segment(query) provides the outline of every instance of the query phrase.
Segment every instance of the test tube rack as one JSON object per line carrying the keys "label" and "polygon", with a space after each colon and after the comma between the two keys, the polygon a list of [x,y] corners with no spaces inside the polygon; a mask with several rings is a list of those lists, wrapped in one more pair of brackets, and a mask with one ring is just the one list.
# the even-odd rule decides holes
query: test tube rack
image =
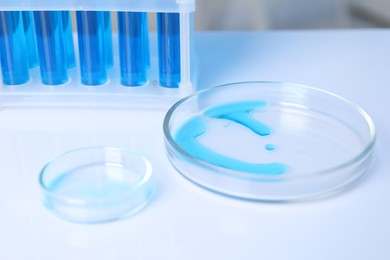
{"label": "test tube rack", "polygon": [[[107,105],[107,95],[111,96],[111,106],[120,100],[138,107],[143,106],[149,108],[160,105],[161,97],[170,104],[178,99],[194,90],[196,66],[192,53],[192,15],[195,10],[195,0],[115,0],[111,1],[89,0],[51,1],[45,0],[2,0],[0,4],[0,50],[2,70],[0,88],[0,104],[6,102],[7,106],[27,104],[65,106],[71,102],[91,106],[92,102],[103,102]],[[139,14],[157,15],[157,32],[151,34],[146,26],[146,33],[136,26],[148,21]],[[118,33],[112,33],[110,22],[107,35],[107,20],[102,20],[106,14],[110,20],[112,11],[116,13],[118,26]],[[77,17],[77,33],[71,32],[71,42],[66,35],[72,27],[68,12],[73,10]],[[141,60],[146,64],[146,72],[139,74],[136,65],[129,63]],[[104,33],[99,35],[100,26],[91,26],[100,19],[105,22]],[[31,44],[35,48],[38,62],[32,63],[30,55]],[[8,75],[10,69],[15,69],[20,75]],[[137,32],[141,38],[134,42],[131,38]],[[24,31],[24,41],[17,35],[18,31]],[[129,73],[137,79],[135,83],[127,77]],[[30,19],[32,26],[26,26],[26,20]],[[112,43],[112,55],[107,49]],[[73,51],[75,59],[67,55]],[[17,49],[12,45],[22,43]],[[95,71],[94,67],[100,67],[100,72]],[[176,58],[177,63],[170,64]],[[62,27],[57,24],[59,20],[62,24]],[[172,38],[165,39],[166,34]],[[54,17],[62,12],[62,16]],[[104,46],[98,46],[102,41]],[[12,63],[16,58],[16,64]],[[109,40],[103,38],[108,36]]]}

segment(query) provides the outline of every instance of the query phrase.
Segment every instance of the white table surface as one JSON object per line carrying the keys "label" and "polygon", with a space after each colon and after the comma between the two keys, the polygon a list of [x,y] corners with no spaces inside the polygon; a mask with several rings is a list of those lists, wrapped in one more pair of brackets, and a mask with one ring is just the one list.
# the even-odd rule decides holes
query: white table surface
{"label": "white table surface", "polygon": [[[327,259],[362,259],[389,260],[390,256],[390,158],[385,148],[390,146],[390,123],[387,106],[390,102],[390,30],[327,30],[321,31],[293,31],[202,33],[196,35],[196,48],[199,59],[198,87],[202,88],[232,82],[257,80],[294,82],[313,86],[334,92],[358,104],[370,114],[376,124],[378,133],[374,162],[366,178],[352,189],[333,197],[311,202],[288,204],[268,204],[243,201],[224,197],[202,189],[186,180],[173,169],[165,155],[160,128],[152,129],[148,134],[155,143],[154,150],[150,155],[159,184],[158,196],[142,211],[130,218],[103,224],[84,225],[67,222],[56,217],[46,210],[30,190],[37,189],[36,179],[41,162],[19,162],[10,155],[22,152],[9,148],[13,139],[0,139],[0,156],[4,163],[0,167],[0,259],[173,259],[183,260],[228,259]],[[26,177],[24,182],[18,182],[17,174]],[[23,174],[12,172],[19,169]],[[31,163],[32,167],[26,167],[27,163]],[[9,132],[2,130],[2,135]],[[8,148],[11,154],[7,157]]]}

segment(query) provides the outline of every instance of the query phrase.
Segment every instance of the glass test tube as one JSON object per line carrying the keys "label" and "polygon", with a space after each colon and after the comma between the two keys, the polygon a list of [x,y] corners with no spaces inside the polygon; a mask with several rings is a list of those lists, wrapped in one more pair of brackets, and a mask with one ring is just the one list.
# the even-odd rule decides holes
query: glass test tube
{"label": "glass test tube", "polygon": [[73,68],[76,66],[75,57],[72,26],[71,16],[69,11],[61,11],[64,36],[64,43],[66,58],[67,68]]}
{"label": "glass test tube", "polygon": [[100,85],[106,83],[107,79],[106,60],[105,53],[104,12],[100,11],[76,11],[78,33],[79,51],[80,58],[81,80],[82,84],[89,85]]}
{"label": "glass test tube", "polygon": [[146,61],[147,69],[150,69],[150,55],[149,38],[148,21],[148,14],[146,13],[142,16],[144,21],[142,22],[144,27],[143,31],[144,47],[145,45],[144,52]]}
{"label": "glass test tube", "polygon": [[0,11],[0,54],[2,75],[3,83],[9,85],[14,85],[26,83],[29,79],[28,62],[28,55],[26,49],[26,43],[25,39],[22,14],[18,11]]}
{"label": "glass test tube", "polygon": [[141,86],[147,84],[147,73],[148,65],[146,53],[148,50],[147,42],[145,40],[145,31],[148,30],[145,17],[147,13],[137,12],[118,12],[119,47],[120,55],[121,84],[127,86]]}
{"label": "glass test tube", "polygon": [[32,11],[24,11],[22,12],[24,29],[28,58],[29,68],[33,68],[38,66],[38,58],[36,42],[34,26]]}
{"label": "glass test tube", "polygon": [[62,20],[61,11],[34,11],[34,17],[37,41],[41,76],[41,80],[43,84],[54,85],[62,84],[68,81],[66,58],[64,45],[64,41]]}
{"label": "glass test tube", "polygon": [[180,67],[181,67],[180,60],[180,14],[176,13],[157,13],[157,24],[158,42],[159,64],[159,73],[160,85],[164,87],[173,88],[177,88],[181,80]]}
{"label": "glass test tube", "polygon": [[107,68],[112,68],[113,66],[113,51],[112,34],[111,15],[112,14],[108,11],[104,11],[104,27],[105,43],[106,63]]}

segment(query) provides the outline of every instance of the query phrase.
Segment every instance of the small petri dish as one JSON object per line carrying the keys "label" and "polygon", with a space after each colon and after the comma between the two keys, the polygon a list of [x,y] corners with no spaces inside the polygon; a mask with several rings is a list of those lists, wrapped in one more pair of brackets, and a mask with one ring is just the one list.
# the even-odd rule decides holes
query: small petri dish
{"label": "small petri dish", "polygon": [[372,154],[376,136],[374,123],[367,113],[356,105],[333,93],[307,86],[297,84],[277,82],[241,82],[205,89],[186,97],[173,105],[166,115],[163,126],[168,157],[173,166],[184,176],[193,182],[209,190],[236,198],[269,202],[287,202],[318,198],[336,193],[350,186],[362,177],[367,171]]}
{"label": "small petri dish", "polygon": [[151,163],[143,156],[130,150],[114,147],[86,147],[67,152],[46,164],[40,174],[39,181],[44,194],[44,203],[46,207],[62,218],[70,221],[82,223],[94,223],[110,221],[125,217],[134,214],[143,208],[151,198],[153,194],[152,173]]}

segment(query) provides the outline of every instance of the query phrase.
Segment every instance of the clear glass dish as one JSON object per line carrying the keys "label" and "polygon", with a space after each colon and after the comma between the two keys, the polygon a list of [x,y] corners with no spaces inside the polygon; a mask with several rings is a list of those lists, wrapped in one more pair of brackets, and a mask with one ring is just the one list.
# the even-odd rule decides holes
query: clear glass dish
{"label": "clear glass dish", "polygon": [[45,206],[59,216],[67,220],[83,223],[93,223],[109,221],[135,214],[147,204],[153,194],[152,167],[149,161],[141,155],[130,150],[113,147],[88,147],[74,150],[66,153],[47,163],[43,168],[40,174],[39,181],[44,194],[44,202]]}
{"label": "clear glass dish", "polygon": [[375,126],[369,115],[356,105],[334,94],[319,89],[296,84],[276,82],[242,82],[209,88],[193,94],[177,102],[166,114],[163,126],[167,153],[172,165],[184,176],[196,184],[212,191],[237,198],[270,202],[284,202],[322,197],[340,191],[354,183],[367,171],[375,141]]}

